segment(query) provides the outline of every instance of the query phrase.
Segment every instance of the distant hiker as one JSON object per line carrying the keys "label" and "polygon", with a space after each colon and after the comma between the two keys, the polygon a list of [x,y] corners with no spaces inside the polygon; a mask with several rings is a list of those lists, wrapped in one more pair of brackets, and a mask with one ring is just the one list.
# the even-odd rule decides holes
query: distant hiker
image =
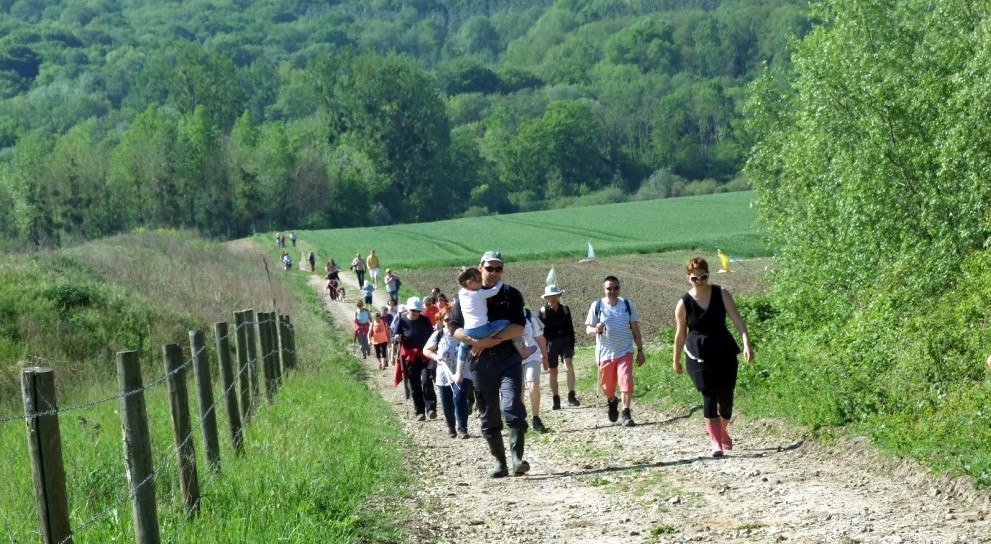
{"label": "distant hiker", "polygon": [[313,251],[309,251],[307,258],[308,262],[309,262],[310,270],[311,272],[315,272],[315,267],[316,259],[315,255]]}
{"label": "distant hiker", "polygon": [[442,293],[435,298],[436,302],[435,301],[435,306],[440,310],[447,308],[450,306],[449,302],[446,296]]}
{"label": "distant hiker", "polygon": [[419,297],[409,297],[406,306],[406,315],[399,318],[396,324],[394,340],[400,343],[403,372],[409,378],[408,382],[417,420],[423,421],[428,417],[433,420],[437,418],[436,406],[437,402],[433,379],[434,368],[423,352],[424,347],[434,331],[428,319],[421,317],[424,306]]}
{"label": "distant hiker", "polygon": [[439,328],[436,318],[439,310],[435,303],[434,297],[428,296],[423,299],[424,306],[423,316],[428,318],[435,329]]}
{"label": "distant hiker", "polygon": [[[518,476],[529,472],[530,464],[524,460],[526,431],[528,427],[525,408],[522,401],[522,358],[511,341],[523,334],[525,327],[524,302],[522,294],[510,285],[504,283],[497,293],[487,300],[488,321],[507,320],[511,323],[498,334],[485,338],[475,338],[465,333],[465,318],[460,295],[456,298],[452,312],[452,326],[456,338],[473,346],[471,359],[467,362],[475,377],[476,396],[478,400],[481,431],[487,442],[495,464],[489,475],[494,478],[509,476],[510,467],[507,463],[505,445],[501,434],[504,416],[508,430],[512,461],[512,473]],[[504,265],[501,253],[488,250],[482,255],[478,269],[481,274],[481,288],[491,288],[500,283]]]}
{"label": "distant hiker", "polygon": [[727,432],[732,413],[738,366],[737,355],[742,351],[726,326],[726,315],[730,317],[744,344],[742,352],[747,363],[754,361],[747,328],[729,291],[708,282],[709,268],[705,259],[697,257],[689,260],[686,266],[687,278],[692,287],[677,303],[675,312],[676,324],[673,358],[673,369],[676,374],[682,374],[681,354],[684,350],[689,377],[702,395],[706,429],[711,443],[711,456],[716,457],[723,456],[723,450],[731,450],[734,444]]}
{"label": "distant hiker", "polygon": [[538,318],[529,309],[525,307],[526,322],[523,337],[527,346],[534,346],[538,348],[530,355],[523,358],[522,365],[524,380],[529,397],[532,417],[532,428],[539,432],[546,432],[547,430],[540,417],[540,403],[541,399],[540,382],[541,369],[548,370],[548,355],[543,326]]}
{"label": "distant hiker", "polygon": [[464,439],[468,438],[468,392],[473,385],[470,371],[466,373],[465,365],[456,363],[458,347],[461,342],[454,338],[451,323],[450,311],[446,308],[437,313],[438,323],[442,326],[430,338],[424,348],[425,355],[434,360],[437,368],[436,381],[449,436]]}
{"label": "distant hiker", "polygon": [[354,316],[354,328],[355,340],[359,345],[362,358],[366,358],[370,354],[369,339],[368,337],[371,324],[371,315],[368,309],[364,305],[359,299],[356,303],[356,310]]}
{"label": "distant hiker", "polygon": [[286,271],[290,271],[292,267],[292,260],[290,256],[287,252],[283,251],[282,254],[282,263]]}
{"label": "distant hiker", "polygon": [[368,336],[370,342],[374,348],[375,356],[378,360],[380,370],[384,369],[388,367],[388,345],[390,336],[388,323],[384,320],[381,313],[376,312],[373,317]]}
{"label": "distant hiker", "polygon": [[397,275],[390,269],[386,269],[386,274],[384,279],[389,298],[397,303],[399,299],[398,297],[399,289],[402,283],[398,275]]}
{"label": "distant hiker", "polygon": [[372,249],[370,252],[366,262],[371,281],[378,288],[380,268],[379,258],[376,253],[376,249]]}
{"label": "distant hiker", "polygon": [[596,337],[596,360],[598,367],[600,386],[607,400],[607,413],[609,421],[615,423],[619,418],[618,406],[621,401],[615,395],[618,384],[623,407],[621,424],[630,428],[635,425],[630,408],[634,387],[633,369],[634,343],[636,347],[636,365],[641,366],[646,362],[639,323],[640,319],[632,302],[619,296],[620,282],[616,277],[610,275],[605,278],[603,284],[603,292],[605,296],[591,303],[585,322],[587,335]]}
{"label": "distant hiker", "polygon": [[552,410],[557,410],[561,408],[558,384],[558,372],[559,362],[563,361],[566,371],[566,379],[568,390],[567,403],[572,406],[581,405],[576,395],[576,378],[573,363],[575,340],[575,331],[569,306],[560,302],[560,296],[565,292],[556,285],[547,285],[542,296],[546,303],[538,310],[538,315],[544,327],[544,334],[547,344],[549,372],[549,382],[552,395]]}
{"label": "distant hiker", "polygon": [[373,302],[373,294],[375,287],[369,281],[365,281],[364,285],[361,288],[364,294],[364,302],[370,306]]}
{"label": "distant hiker", "polygon": [[360,287],[364,285],[364,277],[366,270],[366,264],[360,253],[357,253],[351,264],[351,270],[355,272],[357,279],[358,286]]}
{"label": "distant hiker", "polygon": [[297,246],[296,245],[297,237],[294,231],[291,231],[290,236],[290,240],[293,247]]}

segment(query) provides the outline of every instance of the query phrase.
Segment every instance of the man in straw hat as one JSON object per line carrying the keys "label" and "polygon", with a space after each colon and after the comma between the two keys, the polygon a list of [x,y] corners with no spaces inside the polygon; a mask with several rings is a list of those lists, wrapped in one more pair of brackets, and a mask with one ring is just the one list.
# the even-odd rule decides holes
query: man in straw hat
{"label": "man in straw hat", "polygon": [[544,326],[544,337],[547,343],[550,388],[552,393],[552,409],[557,410],[561,408],[561,402],[558,385],[558,371],[559,363],[563,361],[566,371],[566,378],[568,390],[568,404],[572,406],[581,405],[575,393],[576,379],[573,363],[575,340],[575,331],[569,307],[560,302],[560,296],[565,292],[556,285],[547,285],[542,296],[546,303],[539,310],[538,315]]}
{"label": "man in straw hat", "polygon": [[[456,297],[452,313],[451,325],[456,338],[472,346],[468,363],[474,373],[482,434],[496,463],[489,476],[497,478],[508,476],[511,470],[514,475],[522,476],[531,468],[524,458],[525,436],[528,426],[525,407],[522,401],[523,376],[521,356],[511,341],[523,334],[525,325],[524,302],[521,292],[504,282],[501,289],[487,300],[488,321],[504,319],[511,323],[501,331],[487,338],[473,338],[464,332],[464,317],[461,309],[460,296]],[[502,279],[503,261],[500,252],[488,251],[482,255],[478,268],[481,273],[483,287],[492,287]],[[503,416],[507,427],[512,458],[512,468],[507,463],[505,445],[502,438]]]}

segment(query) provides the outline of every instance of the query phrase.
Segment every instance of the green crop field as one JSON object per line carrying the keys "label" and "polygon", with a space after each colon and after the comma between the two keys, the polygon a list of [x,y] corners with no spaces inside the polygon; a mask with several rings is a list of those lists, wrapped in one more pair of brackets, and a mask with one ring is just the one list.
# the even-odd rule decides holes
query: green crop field
{"label": "green crop field", "polygon": [[[383,266],[398,268],[417,268],[433,266],[448,266],[469,263],[487,248],[501,250],[508,261],[513,261],[567,257],[584,258],[590,241],[597,256],[637,253],[653,253],[681,249],[698,249],[712,251],[721,248],[735,255],[749,257],[769,254],[755,225],[755,213],[751,210],[752,192],[737,192],[711,195],[625,203],[415,224],[364,228],[309,231],[296,231],[300,241],[298,252],[312,249],[321,263],[332,257],[345,269],[357,252],[365,256],[373,247],[381,257]],[[256,240],[274,247],[275,232],[256,235]]]}

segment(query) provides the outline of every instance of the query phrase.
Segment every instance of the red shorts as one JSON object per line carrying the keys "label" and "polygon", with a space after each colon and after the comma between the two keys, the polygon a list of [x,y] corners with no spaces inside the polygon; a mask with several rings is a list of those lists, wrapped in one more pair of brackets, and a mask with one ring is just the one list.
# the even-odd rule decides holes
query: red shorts
{"label": "red shorts", "polygon": [[633,369],[633,352],[629,352],[620,358],[604,360],[599,363],[599,374],[600,384],[607,399],[612,398],[615,394],[618,381],[619,389],[622,393],[632,393],[634,388]]}

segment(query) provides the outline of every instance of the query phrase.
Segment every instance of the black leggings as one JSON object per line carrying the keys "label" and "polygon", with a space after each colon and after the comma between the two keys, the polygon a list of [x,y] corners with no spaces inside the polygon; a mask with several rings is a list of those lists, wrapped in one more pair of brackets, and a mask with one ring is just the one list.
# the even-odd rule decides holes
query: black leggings
{"label": "black leggings", "polygon": [[738,361],[735,357],[715,362],[711,360],[701,363],[687,356],[686,366],[688,373],[696,387],[702,395],[703,401],[703,417],[710,419],[718,417],[730,419],[732,414],[738,367]]}

